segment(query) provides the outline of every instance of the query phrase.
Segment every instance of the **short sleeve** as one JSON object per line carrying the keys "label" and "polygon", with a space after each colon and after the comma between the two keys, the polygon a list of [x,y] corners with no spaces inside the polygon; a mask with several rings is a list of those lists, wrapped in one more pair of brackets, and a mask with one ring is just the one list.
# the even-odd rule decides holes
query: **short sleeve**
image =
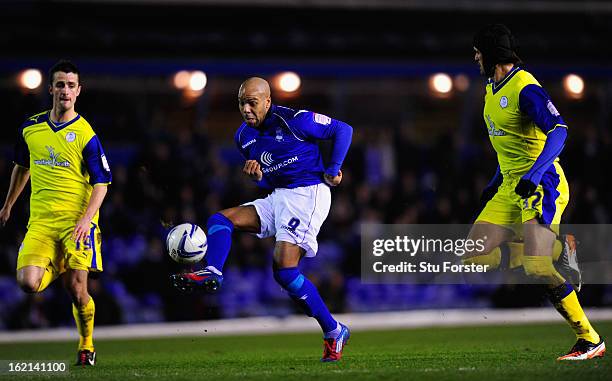
{"label": "short sleeve", "polygon": [[23,128],[20,128],[16,143],[15,143],[13,159],[14,163],[23,167],[30,168],[30,155],[28,146],[23,135]]}
{"label": "short sleeve", "polygon": [[112,180],[111,170],[101,144],[97,136],[95,134],[86,145],[83,150],[83,158],[88,172],[90,176],[90,184],[110,184]]}

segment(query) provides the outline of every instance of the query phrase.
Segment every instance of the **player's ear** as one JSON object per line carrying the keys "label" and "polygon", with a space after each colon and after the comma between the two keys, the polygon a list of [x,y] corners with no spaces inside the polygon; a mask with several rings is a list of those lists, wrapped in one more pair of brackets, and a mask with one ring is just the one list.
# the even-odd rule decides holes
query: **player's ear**
{"label": "player's ear", "polygon": [[52,95],[53,95],[53,87],[54,86],[50,85],[48,87],[49,94]]}
{"label": "player's ear", "polygon": [[80,82],[78,86],[77,85],[76,96],[79,96],[81,91],[81,87]]}
{"label": "player's ear", "polygon": [[267,97],[265,101],[266,112],[270,109],[271,105],[271,97]]}

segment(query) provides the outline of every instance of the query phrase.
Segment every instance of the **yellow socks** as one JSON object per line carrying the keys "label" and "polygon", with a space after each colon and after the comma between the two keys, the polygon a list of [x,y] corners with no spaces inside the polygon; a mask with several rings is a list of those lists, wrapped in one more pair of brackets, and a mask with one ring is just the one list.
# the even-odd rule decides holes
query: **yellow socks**
{"label": "yellow socks", "polygon": [[563,249],[563,245],[561,241],[559,239],[555,239],[553,249],[552,256],[553,262],[557,262]]}
{"label": "yellow socks", "polygon": [[[506,244],[509,250],[509,268],[512,269],[519,267],[523,265],[524,243],[520,242],[507,242]],[[552,254],[552,261],[557,262],[563,249],[563,245],[562,242],[555,238]]]}
{"label": "yellow socks", "polygon": [[[475,263],[473,264],[488,265],[490,271],[499,268],[502,263],[504,263],[503,268],[514,269],[523,265],[524,245],[523,243],[515,242],[506,242],[495,248],[488,254],[471,257],[463,260],[463,263],[468,264]],[[559,243],[559,247],[561,247],[560,241],[555,241]],[[556,258],[558,258],[560,251],[557,254]]]}
{"label": "yellow socks", "polygon": [[462,259],[462,263],[468,265],[472,264],[483,265],[487,265],[489,271],[496,269],[500,266],[501,258],[501,252],[498,246],[489,253],[490,254],[474,256],[469,258]]}
{"label": "yellow socks", "polygon": [[87,350],[94,351],[93,340],[94,317],[95,313],[95,305],[92,297],[84,306],[78,307],[73,304],[73,315],[76,323],[80,338],[79,343],[79,350]]}
{"label": "yellow socks", "polygon": [[523,265],[523,261],[524,245],[523,243],[513,242],[507,242],[506,244],[509,250],[509,266],[508,264],[509,269],[514,269]]}
{"label": "yellow socks", "polygon": [[565,280],[556,270],[553,265],[552,258],[548,256],[523,256],[523,267],[527,276],[542,283],[548,285],[551,289],[565,284]]}
{"label": "yellow socks", "polygon": [[596,344],[599,343],[600,339],[599,335],[591,325],[584,312],[578,300],[576,293],[569,284],[566,283],[558,287],[549,290],[549,297],[554,306],[557,310],[565,319],[576,334],[577,338],[581,338]]}

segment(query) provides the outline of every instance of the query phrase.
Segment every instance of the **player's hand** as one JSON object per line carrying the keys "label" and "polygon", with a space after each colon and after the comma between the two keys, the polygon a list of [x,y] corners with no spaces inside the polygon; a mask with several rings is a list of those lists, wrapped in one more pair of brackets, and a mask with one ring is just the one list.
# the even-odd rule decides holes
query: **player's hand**
{"label": "player's hand", "polygon": [[261,181],[263,177],[263,173],[261,170],[260,164],[255,160],[247,160],[242,171],[252,179],[256,181]]}
{"label": "player's hand", "polygon": [[537,187],[538,186],[529,180],[521,178],[517,185],[515,189],[515,191],[522,199],[526,199],[530,197],[535,194]]}
{"label": "player's hand", "polygon": [[76,225],[71,239],[76,242],[78,242],[85,239],[90,233],[91,223],[91,219],[86,218],[88,217],[83,217],[78,221]]}
{"label": "player's hand", "polygon": [[0,226],[4,227],[10,217],[11,209],[5,206],[0,211]]}
{"label": "player's hand", "polygon": [[342,180],[342,172],[340,169],[337,176],[333,176],[326,174],[324,174],[324,179],[326,183],[330,186],[334,187],[340,184]]}

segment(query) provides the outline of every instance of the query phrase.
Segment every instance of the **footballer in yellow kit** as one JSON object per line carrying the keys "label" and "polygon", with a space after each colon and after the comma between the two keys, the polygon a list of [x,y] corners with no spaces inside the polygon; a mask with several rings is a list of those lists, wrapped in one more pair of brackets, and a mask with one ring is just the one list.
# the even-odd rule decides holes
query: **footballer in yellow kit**
{"label": "footballer in yellow kit", "polygon": [[[499,84],[489,79],[486,88],[485,103],[483,115],[491,143],[497,154],[499,166],[499,175],[503,179],[496,194],[486,205],[477,220],[508,226],[522,223],[535,218],[541,223],[558,231],[561,216],[569,200],[569,187],[557,156],[562,149],[562,145],[553,150],[549,155],[537,168],[533,166],[542,152],[546,143],[548,134],[557,129],[568,129],[566,124],[538,82],[531,74],[515,65]],[[524,198],[514,191],[522,177],[532,170],[531,178],[540,178],[532,195]],[[528,118],[524,114],[533,115]]]}
{"label": "footballer in yellow kit", "polygon": [[111,172],[101,144],[89,123],[75,111],[74,106],[81,89],[79,69],[69,61],[60,61],[52,67],[49,73],[50,85],[49,90],[53,97],[53,109],[29,117],[19,129],[14,160],[15,164],[7,197],[4,206],[0,212],[0,223],[4,225],[10,217],[11,208],[29,179],[31,179],[30,214],[27,233],[19,249],[17,263],[17,280],[22,289],[29,293],[42,292],[54,279],[63,274],[63,281],[73,301],[73,313],[80,338],[76,365],[95,365],[96,355],[93,345],[93,328],[95,305],[87,289],[87,278],[90,271],[102,271],[101,236],[98,220],[99,210],[111,181]]}
{"label": "footballer in yellow kit", "polygon": [[[578,339],[568,353],[558,357],[558,360],[583,360],[604,356],[606,344],[590,323],[580,305],[576,292],[580,290],[581,282],[574,237],[570,235],[559,236],[558,228],[562,214],[569,200],[569,187],[558,158],[565,144],[568,127],[548,95],[532,74],[522,68],[523,64],[516,52],[517,42],[508,28],[500,24],[491,24],[480,30],[474,37],[474,57],[482,74],[488,76],[483,116],[489,139],[497,155],[498,167],[495,175],[484,191],[481,199],[485,204],[470,231],[469,239],[484,239],[484,250],[467,253],[463,263],[486,264],[491,269],[500,268],[503,261],[510,268],[522,267],[529,282],[543,286],[551,302],[566,320]],[[515,242],[519,237],[524,242]]]}
{"label": "footballer in yellow kit", "polygon": [[94,186],[107,185],[110,181],[110,171],[99,141],[89,123],[80,115],[63,125],[58,126],[49,119],[49,110],[29,118],[23,125],[20,131],[20,147],[23,147],[23,159],[19,158],[16,164],[30,169],[31,182],[30,215],[27,234],[19,251],[17,269],[30,265],[45,267],[51,262],[60,273],[67,268],[91,271],[102,271],[102,262],[100,248],[100,230],[98,226],[98,212],[92,217],[90,229],[84,240],[75,242],[72,237],[75,225],[87,207]]}

